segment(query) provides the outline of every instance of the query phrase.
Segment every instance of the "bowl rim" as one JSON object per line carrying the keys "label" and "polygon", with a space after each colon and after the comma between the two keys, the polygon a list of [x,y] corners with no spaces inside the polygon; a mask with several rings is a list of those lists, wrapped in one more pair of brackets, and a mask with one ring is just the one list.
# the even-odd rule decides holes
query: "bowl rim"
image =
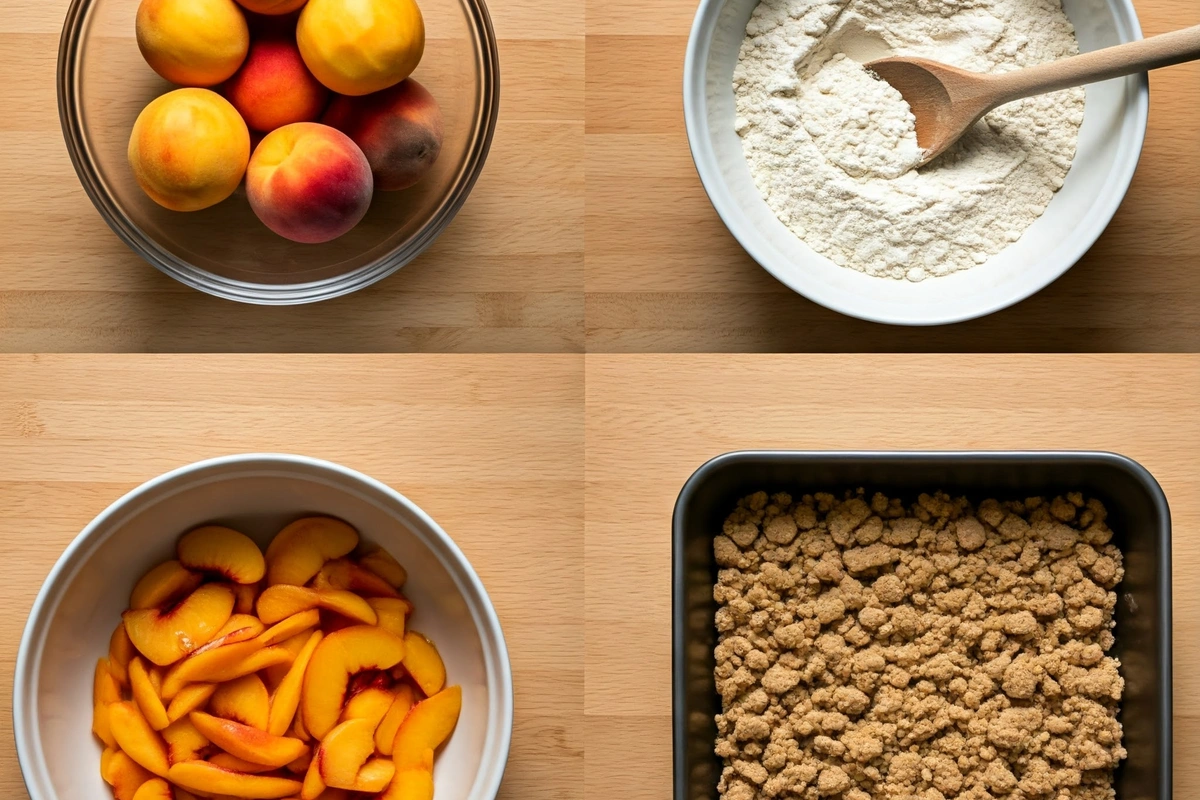
{"label": "bowl rim", "polygon": [[462,0],[478,36],[481,53],[479,98],[480,120],[474,126],[469,149],[447,196],[442,199],[427,223],[412,239],[385,255],[350,272],[320,280],[288,284],[257,283],[228,278],[197,267],[160,246],[123,213],[102,180],[88,148],[76,75],[82,43],[80,34],[87,17],[99,0],[71,0],[61,30],[56,69],[57,99],[60,125],[74,170],[86,193],[103,220],[125,245],[152,266],[190,288],[225,299],[256,305],[297,305],[322,301],[350,294],[378,282],[398,271],[423,253],[456,217],[480,176],[490,150],[499,114],[500,71],[498,41],[485,0]]}
{"label": "bowl rim", "polygon": [[210,458],[179,467],[150,479],[122,495],[91,520],[63,551],[43,582],[30,609],[19,644],[13,677],[12,720],[15,746],[22,778],[31,800],[60,800],[45,777],[45,760],[38,735],[38,721],[31,717],[34,705],[27,695],[41,660],[41,653],[32,653],[33,641],[44,632],[54,614],[49,602],[65,576],[79,568],[99,541],[93,541],[98,531],[120,521],[139,501],[160,499],[158,493],[176,483],[193,479],[219,480],[230,469],[284,472],[301,468],[310,479],[323,475],[340,480],[343,487],[357,486],[385,504],[402,509],[429,537],[420,536],[449,570],[453,581],[475,597],[476,625],[484,635],[485,674],[499,689],[489,703],[489,715],[495,717],[488,726],[480,767],[469,793],[473,800],[493,799],[499,790],[510,752],[513,721],[514,697],[511,664],[502,627],[488,593],[468,559],[444,529],[417,505],[393,488],[361,472],[327,460],[285,453],[247,453]]}
{"label": "bowl rim", "polygon": [[[685,127],[693,162],[709,200],[730,233],[751,258],[783,285],[813,302],[847,316],[861,320],[899,326],[922,327],[953,324],[987,316],[1028,299],[1062,276],[1093,247],[1124,201],[1141,156],[1148,126],[1149,104],[1149,79],[1146,72],[1124,78],[1127,84],[1136,87],[1132,105],[1127,99],[1123,119],[1135,115],[1135,129],[1127,146],[1118,155],[1118,163],[1109,176],[1110,184],[1120,189],[1110,193],[1107,202],[1080,227],[1086,234],[1076,237],[1076,246],[1022,287],[969,308],[957,308],[948,304],[936,313],[913,317],[898,311],[872,311],[841,301],[818,282],[808,280],[805,271],[788,271],[777,268],[771,253],[754,232],[741,225],[741,208],[725,188],[711,141],[707,119],[706,66],[718,19],[728,0],[700,0],[688,38],[683,73],[683,103]],[[1118,17],[1122,43],[1143,39],[1143,32],[1132,0],[1107,0],[1108,6]]]}

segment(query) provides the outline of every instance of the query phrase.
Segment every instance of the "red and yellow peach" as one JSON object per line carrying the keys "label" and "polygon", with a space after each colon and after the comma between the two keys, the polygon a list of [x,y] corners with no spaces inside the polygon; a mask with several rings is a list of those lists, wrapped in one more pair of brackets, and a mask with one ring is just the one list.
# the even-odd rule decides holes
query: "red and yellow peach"
{"label": "red and yellow peach", "polygon": [[250,41],[248,25],[243,13],[234,0],[142,0],[136,15],[136,35],[138,46],[148,64],[166,80],[185,86],[202,87],[213,86],[227,79],[237,71],[246,56]]}
{"label": "red and yellow peach", "polygon": [[241,68],[225,85],[225,95],[242,116],[251,129],[268,132],[288,124],[317,120],[328,102],[329,92],[307,69],[295,44],[287,38],[272,36],[256,39],[252,44],[247,57]]}
{"label": "red and yellow peach", "polygon": [[423,54],[425,39],[424,21],[415,0],[309,0],[302,10],[297,29],[297,42],[305,62],[314,75],[328,88],[341,94],[359,96],[389,88],[409,76],[418,64]]}

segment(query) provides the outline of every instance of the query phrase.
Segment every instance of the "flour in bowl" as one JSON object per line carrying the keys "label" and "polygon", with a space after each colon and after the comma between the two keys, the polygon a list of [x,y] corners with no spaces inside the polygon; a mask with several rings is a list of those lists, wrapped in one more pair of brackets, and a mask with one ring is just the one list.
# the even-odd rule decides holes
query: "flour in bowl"
{"label": "flour in bowl", "polygon": [[925,168],[913,169],[921,159],[912,112],[896,90],[867,71],[861,64],[888,55],[920,56],[979,72],[1001,72],[1078,54],[1073,28],[1057,0],[762,0],[749,21],[734,76],[738,131],[754,181],[770,208],[797,237],[839,265],[873,275],[917,281],[977,266],[1018,239],[1043,212],[1064,180],[1074,157],[1085,103],[1082,87],[1020,100],[992,111],[952,148]]}

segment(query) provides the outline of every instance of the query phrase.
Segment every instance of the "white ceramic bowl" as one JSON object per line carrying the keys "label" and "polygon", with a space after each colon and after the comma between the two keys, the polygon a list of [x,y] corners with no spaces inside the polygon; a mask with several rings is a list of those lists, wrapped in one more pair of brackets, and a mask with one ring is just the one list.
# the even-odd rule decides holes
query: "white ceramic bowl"
{"label": "white ceramic bowl", "polygon": [[157,477],[116,501],[81,532],[58,560],[34,602],[20,646],[15,672],[13,714],[17,753],[31,800],[77,800],[112,797],[99,775],[100,745],[91,733],[92,676],[96,659],[107,652],[108,640],[137,578],[153,565],[172,557],[178,535],[204,522],[223,522],[245,532],[264,546],[285,523],[309,513],[338,516],[356,527],[364,538],[384,546],[406,566],[410,577],[404,591],[416,604],[415,624],[435,641],[446,662],[449,680],[463,686],[463,709],[457,728],[436,763],[435,778],[439,800],[491,800],[498,791],[509,751],[513,711],[511,670],[502,631],[486,591],[461,551],[437,524],[404,496],[367,476],[331,463],[297,456],[256,454],[226,457],[197,463]]}
{"label": "white ceramic bowl", "polygon": [[[1139,159],[1147,122],[1149,98],[1148,82],[1144,74],[1091,85],[1086,88],[1085,115],[1075,159],[1064,185],[1024,237],[983,264],[962,272],[917,283],[873,277],[834,264],[798,239],[774,216],[755,186],[734,127],[735,110],[732,77],[747,23],[759,0],[701,0],[688,45],[684,75],[684,103],[686,126],[694,161],[709,198],[731,232],[758,263],[789,288],[833,310],[866,320],[903,325],[945,324],[983,316],[1026,299],[1062,275],[1092,246],[1114,215],[1126,192]],[[1088,51],[1142,38],[1140,28],[1131,0],[1063,0],[1064,9],[1075,27],[1081,50]]]}

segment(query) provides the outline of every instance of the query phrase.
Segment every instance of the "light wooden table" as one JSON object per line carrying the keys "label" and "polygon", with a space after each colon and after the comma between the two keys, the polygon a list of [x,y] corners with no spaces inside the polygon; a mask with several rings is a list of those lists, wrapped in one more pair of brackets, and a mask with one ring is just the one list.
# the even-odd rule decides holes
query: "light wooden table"
{"label": "light wooden table", "polygon": [[[979,321],[938,329],[902,329],[851,320],[807,301],[774,280],[744,253],[713,211],[692,165],[682,118],[682,74],[685,46],[697,0],[587,0],[586,125],[587,190],[586,227],[587,344],[589,352],[848,352],[1199,351],[1200,342],[1200,168],[1200,62],[1153,73],[1150,124],[1142,160],[1125,203],[1095,248],[1062,279],[1019,306]],[[1134,0],[1147,36],[1200,23],[1200,9],[1194,0]]]}
{"label": "light wooden table", "polygon": [[965,361],[944,356],[587,356],[585,592],[586,656],[585,699],[587,797],[662,800],[671,792],[670,525],[674,501],[685,480],[708,458],[742,448],[831,449],[1098,449],[1118,451],[1141,462],[1160,480],[1171,505],[1174,527],[1175,797],[1200,797],[1200,671],[1200,587],[1193,578],[1200,566],[1200,411],[1200,358],[1193,356],[978,356]]}
{"label": "light wooden table", "polygon": [[401,491],[433,516],[459,544],[487,587],[504,628],[513,668],[516,700],[515,729],[502,798],[557,800],[578,797],[583,777],[583,483],[582,442],[583,363],[581,355],[376,357],[140,356],[0,356],[0,539],[3,551],[0,640],[0,797],[27,798],[16,761],[11,724],[11,687],[18,640],[34,596],[59,553],[92,517],[130,488],[169,469],[215,455],[251,451],[293,452],[330,459],[368,473]]}
{"label": "light wooden table", "polygon": [[458,218],[426,254],[384,282],[347,298],[300,308],[257,308],[215,299],[185,288],[139,259],[109,230],[84,193],[70,163],[58,122],[55,76],[58,40],[68,0],[0,0],[0,195],[0,352],[231,352],[373,352],[377,351],[458,352],[577,352],[583,347],[583,6],[581,0],[490,0],[489,5],[499,43],[502,78],[500,119],[485,170]]}

